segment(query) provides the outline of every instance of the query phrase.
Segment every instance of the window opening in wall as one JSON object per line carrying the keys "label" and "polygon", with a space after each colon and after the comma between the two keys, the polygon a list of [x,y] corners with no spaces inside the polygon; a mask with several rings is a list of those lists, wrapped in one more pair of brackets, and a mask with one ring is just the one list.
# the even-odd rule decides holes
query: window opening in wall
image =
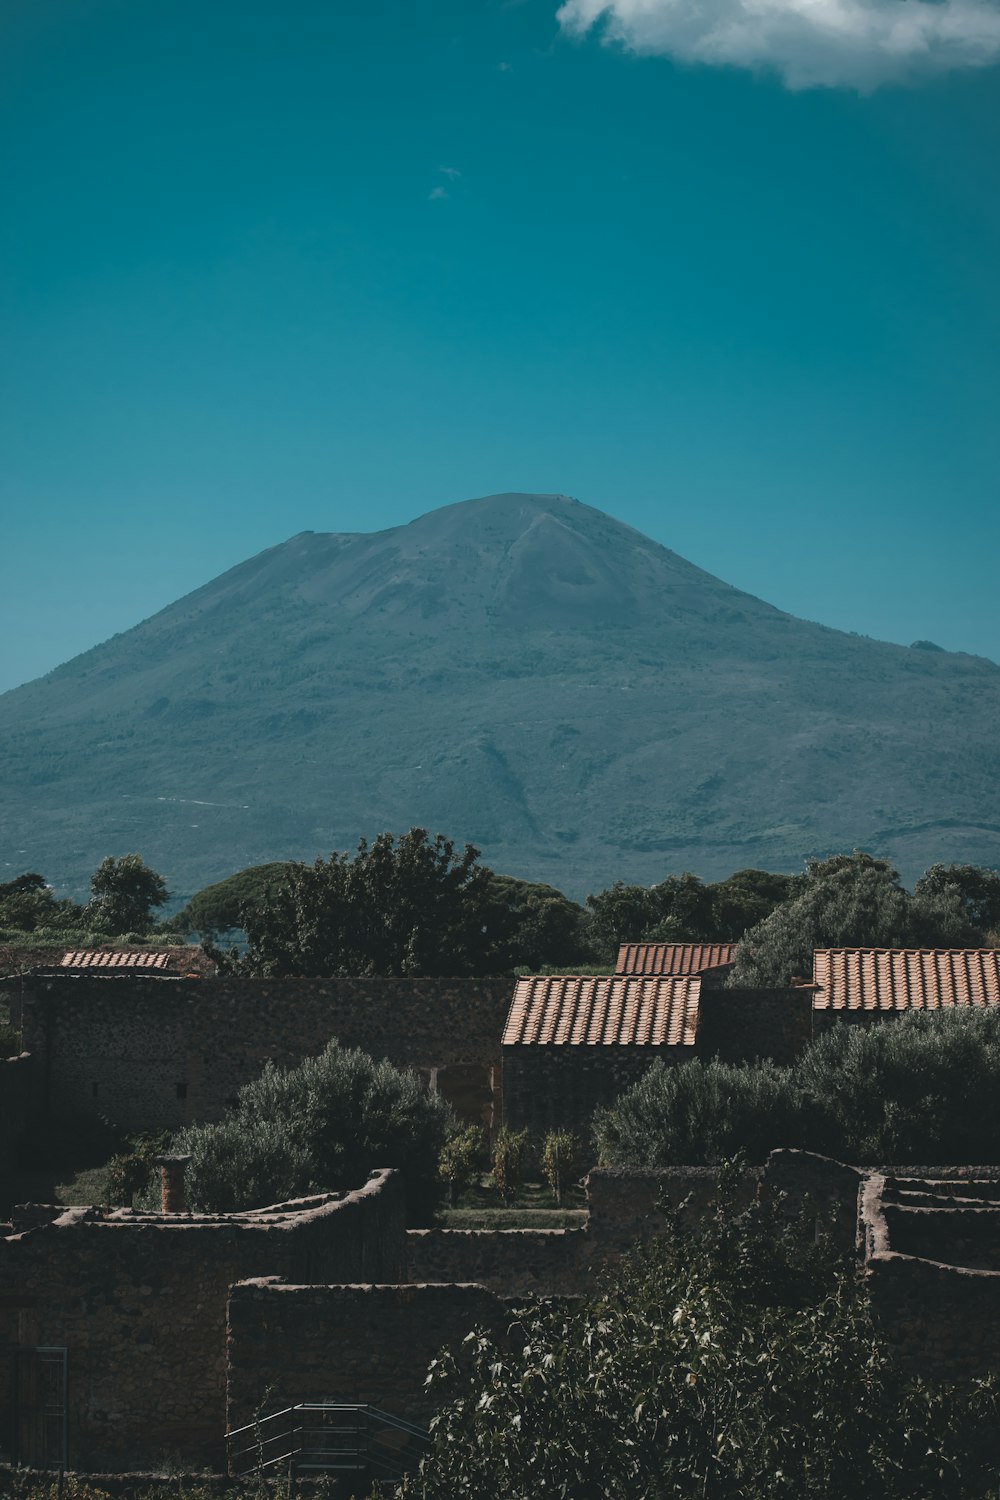
{"label": "window opening in wall", "polygon": [[97,1082],[92,1082],[92,1097],[96,1099],[99,1095],[99,1086]]}
{"label": "window opening in wall", "polygon": [[186,1099],[187,1095],[187,1086],[186,1082],[178,1082],[176,1085],[176,1097],[180,1100]]}

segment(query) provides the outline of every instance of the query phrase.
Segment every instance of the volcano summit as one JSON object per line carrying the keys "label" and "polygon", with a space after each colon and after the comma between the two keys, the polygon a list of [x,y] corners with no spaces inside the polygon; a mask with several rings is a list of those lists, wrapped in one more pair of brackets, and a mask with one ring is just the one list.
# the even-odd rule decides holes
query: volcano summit
{"label": "volcano summit", "polygon": [[860,846],[890,856],[908,877],[938,859],[1000,865],[1000,667],[977,657],[879,643],[799,620],[725,584],[622,523],[564,496],[505,494],[443,507],[404,526],[373,534],[300,534],[231,570],[143,623],[0,698],[4,859],[10,869],[39,869],[66,894],[79,894],[102,856],[136,850],[165,875],[178,898],[245,865],[353,847],[360,835],[419,824],[477,844],[497,870],[550,881],[577,896],[620,878],[648,883],[686,867],[712,879],[746,864],[794,870],[807,855]]}

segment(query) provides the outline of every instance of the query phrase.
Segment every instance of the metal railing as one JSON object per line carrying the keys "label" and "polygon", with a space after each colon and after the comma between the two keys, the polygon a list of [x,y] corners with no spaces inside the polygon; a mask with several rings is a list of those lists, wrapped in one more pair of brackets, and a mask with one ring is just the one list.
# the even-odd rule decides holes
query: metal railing
{"label": "metal railing", "polygon": [[262,1417],[226,1434],[229,1474],[236,1476],[355,1474],[373,1478],[397,1479],[416,1468],[431,1442],[427,1430],[369,1404],[323,1403],[300,1403]]}

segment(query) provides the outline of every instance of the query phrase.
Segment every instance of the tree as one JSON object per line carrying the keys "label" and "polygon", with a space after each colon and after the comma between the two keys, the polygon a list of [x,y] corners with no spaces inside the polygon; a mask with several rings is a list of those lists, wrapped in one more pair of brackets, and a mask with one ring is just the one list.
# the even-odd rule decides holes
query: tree
{"label": "tree", "polygon": [[40,874],[28,872],[8,882],[0,883],[0,927],[26,932],[33,932],[39,929],[66,929],[79,924],[83,914],[81,908],[72,901],[57,899]]}
{"label": "tree", "polygon": [[240,910],[258,903],[287,875],[291,867],[289,862],[281,861],[250,867],[198,891],[169,922],[170,928],[178,932],[221,933],[240,927]]}
{"label": "tree", "polygon": [[779,905],[793,896],[804,883],[804,877],[749,868],[735,872],[725,880],[715,883],[711,888],[713,893],[715,936],[717,941],[739,940],[747,930],[766,918]]}
{"label": "tree", "polygon": [[445,1351],[431,1366],[428,1384],[442,1406],[432,1423],[432,1449],[419,1470],[396,1491],[401,1500],[479,1500],[488,1494],[523,1500],[547,1494],[573,1500],[655,1500],[697,1496],[701,1500],[980,1500],[995,1494],[1000,1393],[993,1382],[972,1382],[956,1391],[912,1382],[898,1369],[872,1323],[866,1292],[851,1262],[838,1255],[825,1235],[816,1240],[814,1214],[786,1221],[779,1206],[759,1203],[739,1214],[721,1192],[718,1211],[699,1223],[674,1215],[671,1232],[615,1268],[613,1280],[596,1298],[530,1304],[498,1329],[477,1329],[458,1355]]}
{"label": "tree", "polygon": [[318,1055],[289,1070],[268,1063],[260,1077],[240,1089],[234,1109],[219,1124],[188,1127],[175,1138],[174,1149],[193,1157],[186,1177],[193,1205],[204,1210],[226,1212],[261,1206],[314,1192],[358,1187],[375,1168],[397,1167],[403,1174],[409,1223],[428,1223],[445,1189],[439,1173],[439,1157],[456,1124],[449,1108],[438,1095],[428,1093],[416,1075],[395,1069],[386,1061],[377,1062],[359,1050],[343,1049],[335,1039]]}
{"label": "tree", "polygon": [[974,940],[981,942],[1000,931],[1000,875],[993,869],[968,865],[945,865],[938,863],[928,868],[915,884],[914,897],[919,901],[939,901],[943,899],[960,906],[970,926]]}
{"label": "tree", "polygon": [[497,913],[494,919],[494,930],[510,930],[508,966],[512,968],[524,967],[532,970],[573,967],[587,962],[586,914],[583,908],[552,886],[491,873],[488,882],[490,897],[496,905]]}
{"label": "tree", "polygon": [[945,891],[911,897],[899,882],[898,873],[885,861],[858,851],[808,863],[804,881],[798,892],[747,932],[740,944],[728,983],[734,987],[786,986],[794,976],[811,976],[813,949],[831,947],[963,946],[969,940],[970,925],[958,897]]}
{"label": "tree", "polygon": [[230,962],[246,973],[267,976],[466,976],[505,972],[513,919],[509,908],[495,900],[491,891],[492,872],[478,865],[478,851],[468,844],[459,856],[452,841],[439,834],[431,839],[425,829],[415,828],[397,839],[386,831],[371,842],[361,839],[354,857],[334,852],[328,861],[290,865],[284,878],[257,903],[243,907],[240,920],[249,944],[244,959]]}
{"label": "tree", "polygon": [[482,1129],[475,1126],[468,1126],[453,1133],[444,1144],[439,1160],[439,1176],[448,1184],[449,1204],[454,1207],[459,1195],[473,1184],[481,1174],[487,1158],[486,1142]]}
{"label": "tree", "polygon": [[85,917],[111,935],[147,931],[152,923],[152,910],[165,904],[170,897],[162,877],[147,866],[138,854],[128,854],[120,858],[109,856],[103,860],[90,881],[91,899],[85,911]]}
{"label": "tree", "polygon": [[598,893],[587,896],[587,942],[594,957],[604,963],[615,963],[620,944],[639,941],[660,918],[661,909],[652,888],[615,881],[610,887]]}

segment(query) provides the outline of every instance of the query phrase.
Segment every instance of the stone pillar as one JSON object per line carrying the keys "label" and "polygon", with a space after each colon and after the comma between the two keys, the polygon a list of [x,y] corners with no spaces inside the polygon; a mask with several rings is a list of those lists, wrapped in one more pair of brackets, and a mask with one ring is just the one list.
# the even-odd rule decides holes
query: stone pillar
{"label": "stone pillar", "polygon": [[154,1158],[154,1163],[161,1167],[161,1211],[165,1214],[183,1213],[186,1208],[184,1178],[186,1166],[191,1159],[190,1155],[162,1155]]}

